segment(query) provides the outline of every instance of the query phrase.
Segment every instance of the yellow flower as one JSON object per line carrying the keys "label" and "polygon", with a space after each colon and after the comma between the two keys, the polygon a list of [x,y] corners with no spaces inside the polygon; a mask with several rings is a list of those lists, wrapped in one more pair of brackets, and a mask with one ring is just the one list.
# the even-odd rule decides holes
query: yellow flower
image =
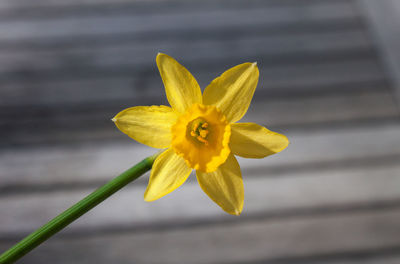
{"label": "yellow flower", "polygon": [[116,125],[121,131],[137,141],[151,147],[165,149],[156,159],[153,165],[148,185],[144,195],[145,201],[154,201],[173,191],[185,182],[194,168],[198,182],[205,193],[225,211],[231,214],[239,215],[243,209],[244,195],[243,182],[239,165],[234,155],[249,158],[262,158],[281,151],[286,148],[289,142],[285,136],[271,131],[254,123],[235,123],[243,117],[249,106],[258,82],[259,73],[257,63],[244,63],[230,69],[214,80],[206,87],[203,96],[197,82],[190,72],[170,56],[159,53],[156,60],[165,88],[167,97],[171,107],[163,106],[139,106],[126,109],[117,114],[113,119]]}

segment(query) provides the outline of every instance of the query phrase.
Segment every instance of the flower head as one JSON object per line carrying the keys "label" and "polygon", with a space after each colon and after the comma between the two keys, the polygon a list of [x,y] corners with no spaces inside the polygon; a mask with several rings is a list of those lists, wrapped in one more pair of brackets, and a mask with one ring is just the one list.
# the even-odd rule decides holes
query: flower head
{"label": "flower head", "polygon": [[167,98],[171,106],[139,106],[126,109],[117,114],[113,119],[118,128],[132,138],[139,142],[155,148],[166,149],[155,160],[144,196],[145,201],[154,201],[173,191],[185,182],[194,168],[198,182],[205,193],[225,211],[231,214],[239,215],[243,209],[244,193],[243,183],[239,165],[234,155],[249,158],[262,158],[281,151],[286,148],[289,142],[285,136],[271,131],[259,125],[252,123],[237,123],[245,114],[249,106],[258,82],[259,73],[257,63],[243,63],[228,70],[209,84],[202,95],[199,85],[190,72],[170,56],[159,53],[156,60],[165,87]]}

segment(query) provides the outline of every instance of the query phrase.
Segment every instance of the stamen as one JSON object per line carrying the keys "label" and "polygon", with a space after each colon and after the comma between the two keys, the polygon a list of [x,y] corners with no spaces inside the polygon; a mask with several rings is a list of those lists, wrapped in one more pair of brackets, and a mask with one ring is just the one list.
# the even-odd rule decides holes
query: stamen
{"label": "stamen", "polygon": [[209,143],[207,139],[206,139],[209,133],[208,129],[207,129],[209,125],[208,124],[206,121],[200,118],[198,119],[193,121],[192,126],[190,133],[190,135],[200,142],[205,144],[206,146]]}
{"label": "stamen", "polygon": [[200,122],[196,122],[198,123],[195,123],[192,131],[197,131],[200,124]]}
{"label": "stamen", "polygon": [[198,136],[197,139],[198,140],[203,143],[207,146],[208,145],[208,141],[200,136]]}

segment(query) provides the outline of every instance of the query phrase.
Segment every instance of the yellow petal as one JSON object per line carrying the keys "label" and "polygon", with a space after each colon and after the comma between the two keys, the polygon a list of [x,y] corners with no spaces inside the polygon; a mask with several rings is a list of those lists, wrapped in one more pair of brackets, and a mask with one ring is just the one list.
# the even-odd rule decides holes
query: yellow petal
{"label": "yellow petal", "polygon": [[186,109],[195,103],[201,103],[202,99],[201,94],[201,90],[196,80],[188,70],[171,57],[165,54],[159,53],[156,59],[159,71],[165,87],[167,98],[169,102],[173,109],[181,113],[185,112]]}
{"label": "yellow petal", "polygon": [[215,105],[221,110],[229,121],[233,123],[241,119],[247,111],[257,85],[259,76],[259,72],[256,63],[245,63],[236,66],[226,71],[220,76],[212,81],[206,88],[203,95],[203,104],[208,105]]}
{"label": "yellow petal", "polygon": [[235,124],[231,124],[231,132],[230,147],[232,152],[236,155],[247,158],[262,158],[272,154],[278,153],[287,147],[289,143],[289,141],[286,136],[269,130],[261,126],[254,123],[237,123]]}
{"label": "yellow petal", "polygon": [[177,115],[170,107],[164,106],[138,106],[125,109],[119,113],[112,119],[121,131],[137,141],[143,144],[156,148],[165,148],[169,146],[171,142],[171,126],[177,121]]}
{"label": "yellow petal", "polygon": [[206,194],[225,211],[230,214],[239,215],[243,209],[244,197],[244,190],[240,167],[235,157],[231,154],[223,165],[221,165],[215,172],[206,173],[199,171],[196,172],[198,181],[201,187]]}
{"label": "yellow petal", "polygon": [[148,185],[146,190],[144,196],[145,201],[153,201],[158,199],[168,194],[173,191],[177,188],[184,183],[189,176],[192,170],[186,164],[183,158],[179,157],[172,149],[168,149],[157,157],[153,165]]}

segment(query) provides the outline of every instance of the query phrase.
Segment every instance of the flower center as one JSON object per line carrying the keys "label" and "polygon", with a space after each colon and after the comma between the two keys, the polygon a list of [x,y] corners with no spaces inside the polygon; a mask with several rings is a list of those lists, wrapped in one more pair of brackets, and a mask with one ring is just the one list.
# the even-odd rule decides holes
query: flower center
{"label": "flower center", "polygon": [[231,134],[231,130],[230,125],[221,111],[217,107],[208,105],[197,104],[193,104],[186,112],[180,115],[175,123],[171,128],[171,145],[175,152],[185,160],[189,167],[205,172],[211,172],[216,170],[219,166],[225,162],[230,153],[229,142]]}
{"label": "flower center", "polygon": [[202,143],[206,146],[208,146],[209,142],[208,143],[207,137],[209,133],[208,127],[209,125],[205,120],[201,118],[197,118],[191,122],[191,126],[190,135],[198,141]]}

